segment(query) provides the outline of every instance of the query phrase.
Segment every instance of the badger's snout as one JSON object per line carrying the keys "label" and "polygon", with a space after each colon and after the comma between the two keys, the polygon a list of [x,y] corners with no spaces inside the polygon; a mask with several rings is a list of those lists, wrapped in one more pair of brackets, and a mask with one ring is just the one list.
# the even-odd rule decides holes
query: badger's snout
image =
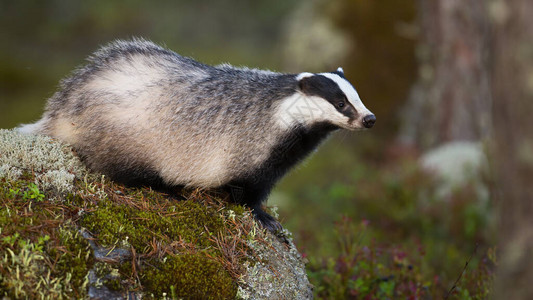
{"label": "badger's snout", "polygon": [[365,128],[372,128],[376,121],[376,118],[374,114],[369,114],[371,115],[366,115],[363,119],[363,124]]}

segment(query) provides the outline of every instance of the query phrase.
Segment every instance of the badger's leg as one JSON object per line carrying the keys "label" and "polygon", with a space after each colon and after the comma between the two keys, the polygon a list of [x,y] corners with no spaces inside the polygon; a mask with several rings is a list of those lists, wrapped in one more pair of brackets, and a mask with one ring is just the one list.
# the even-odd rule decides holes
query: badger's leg
{"label": "badger's leg", "polygon": [[230,193],[231,198],[233,202],[246,205],[252,209],[252,212],[256,220],[265,228],[274,233],[282,229],[282,225],[262,209],[261,205],[267,198],[272,188],[273,184],[253,184],[238,182],[240,183],[234,183],[227,186]]}
{"label": "badger's leg", "polygon": [[282,225],[270,215],[263,210],[260,205],[255,206],[257,207],[252,207],[254,216],[256,219],[258,221],[267,229],[273,233],[275,233],[278,231],[282,230]]}

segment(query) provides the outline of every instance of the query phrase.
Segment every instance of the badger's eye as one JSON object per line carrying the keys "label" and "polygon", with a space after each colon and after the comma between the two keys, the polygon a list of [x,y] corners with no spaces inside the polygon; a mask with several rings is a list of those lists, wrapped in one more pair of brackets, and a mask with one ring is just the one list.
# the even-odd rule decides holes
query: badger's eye
{"label": "badger's eye", "polygon": [[345,103],[343,102],[339,102],[337,106],[340,108],[344,107]]}

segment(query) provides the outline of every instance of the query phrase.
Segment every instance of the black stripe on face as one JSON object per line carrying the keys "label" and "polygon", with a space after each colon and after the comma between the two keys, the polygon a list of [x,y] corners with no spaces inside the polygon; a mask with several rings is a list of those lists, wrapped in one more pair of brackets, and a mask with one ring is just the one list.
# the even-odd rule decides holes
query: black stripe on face
{"label": "black stripe on face", "polygon": [[314,75],[312,76],[302,78],[299,83],[300,88],[303,93],[309,96],[318,96],[328,101],[340,112],[346,116],[351,120],[357,119],[357,111],[347,99],[345,95],[336,82],[322,75]]}

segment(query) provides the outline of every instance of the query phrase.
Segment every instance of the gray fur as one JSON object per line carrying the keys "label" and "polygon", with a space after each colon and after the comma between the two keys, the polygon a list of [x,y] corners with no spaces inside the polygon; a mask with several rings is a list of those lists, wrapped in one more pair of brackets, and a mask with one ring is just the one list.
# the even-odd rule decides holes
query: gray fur
{"label": "gray fur", "polygon": [[[275,182],[286,170],[267,172],[273,154],[283,148],[280,144],[290,142],[297,128],[305,135],[312,124],[294,124],[285,127],[279,125],[278,110],[284,100],[300,92],[296,74],[284,74],[253,69],[237,68],[227,65],[213,67],[189,59],[142,39],[131,41],[116,41],[101,49],[88,59],[89,63],[62,81],[58,92],[50,98],[42,119],[36,123],[20,127],[21,131],[39,133],[55,137],[72,145],[90,168],[126,182],[131,178],[134,184],[153,184],[152,178],[160,178],[163,185],[172,186],[218,187],[243,182],[247,179],[266,186],[257,201],[244,201],[257,210]],[[327,130],[318,135],[316,144],[307,146],[312,149],[334,128],[326,125]],[[271,176],[270,180],[262,181],[260,176]],[[281,169],[289,169],[298,159]]]}

